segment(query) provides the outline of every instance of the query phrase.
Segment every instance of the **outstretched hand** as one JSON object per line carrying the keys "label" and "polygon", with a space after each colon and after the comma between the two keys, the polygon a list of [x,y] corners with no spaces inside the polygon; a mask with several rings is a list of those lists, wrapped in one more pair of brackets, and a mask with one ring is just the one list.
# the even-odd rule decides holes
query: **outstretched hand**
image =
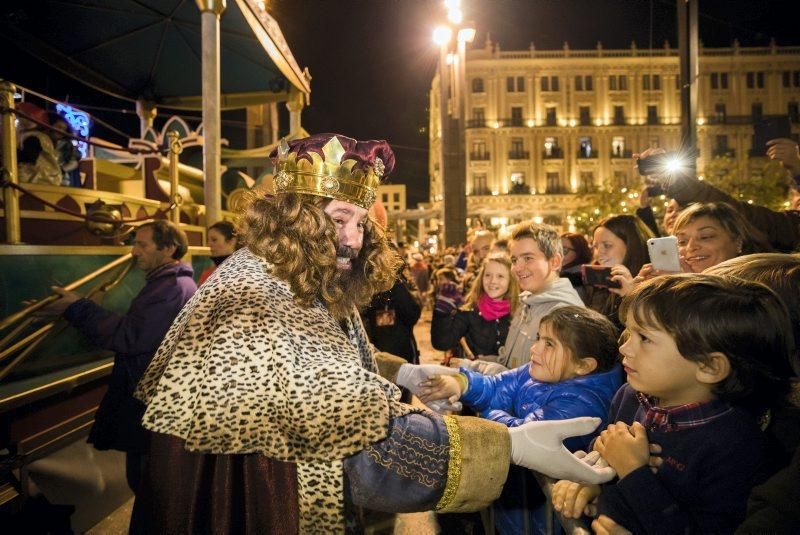
{"label": "outstretched hand", "polygon": [[[431,377],[439,375],[454,375],[460,372],[456,369],[450,368],[443,366],[431,364],[420,365],[406,364],[401,365],[397,375],[396,384],[408,389],[413,394],[418,397],[421,397],[424,387],[420,385],[425,382]],[[445,400],[437,400],[427,403],[427,406],[436,412],[456,412],[462,410],[462,405],[460,402],[450,403]]]}
{"label": "outstretched hand", "polygon": [[585,435],[592,432],[601,422],[600,418],[582,417],[566,420],[558,420],[530,422],[509,430],[511,441],[511,462],[536,471],[556,479],[567,479],[571,481],[596,484],[607,482],[616,475],[612,468],[588,464],[568,451],[562,441],[568,437]]}

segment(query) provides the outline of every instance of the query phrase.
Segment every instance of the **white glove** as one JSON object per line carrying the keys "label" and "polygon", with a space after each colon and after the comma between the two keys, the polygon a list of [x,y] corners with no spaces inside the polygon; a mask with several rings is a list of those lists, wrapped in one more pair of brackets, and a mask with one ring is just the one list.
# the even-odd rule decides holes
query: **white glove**
{"label": "white glove", "polygon": [[[397,385],[407,388],[414,396],[419,396],[421,389],[420,384],[432,376],[437,375],[454,375],[459,373],[458,369],[451,368],[439,365],[428,364],[424,365],[402,364],[398,371],[396,382]],[[451,404],[445,399],[432,401],[426,404],[430,408],[438,413],[442,413],[446,411],[460,411],[463,405],[459,402]]]}
{"label": "white glove", "polygon": [[573,419],[530,422],[509,430],[511,441],[511,462],[556,479],[565,479],[581,483],[600,484],[611,480],[615,475],[613,468],[587,464],[567,450],[562,443],[565,438],[584,435],[593,431],[601,422],[600,418],[583,417]]}

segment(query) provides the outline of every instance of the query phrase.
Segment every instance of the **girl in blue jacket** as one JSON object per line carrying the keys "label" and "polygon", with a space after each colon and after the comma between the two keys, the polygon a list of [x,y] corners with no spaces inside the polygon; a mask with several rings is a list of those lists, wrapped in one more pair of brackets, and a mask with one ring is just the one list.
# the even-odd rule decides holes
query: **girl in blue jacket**
{"label": "girl in blue jacket", "polygon": [[[622,384],[621,370],[618,364],[617,330],[606,317],[590,309],[576,306],[566,306],[552,311],[541,320],[537,340],[531,348],[531,359],[529,363],[498,375],[486,376],[462,367],[459,374],[434,376],[422,384],[421,398],[424,402],[446,398],[453,402],[459,400],[483,417],[514,427],[533,420],[553,420],[589,416],[599,417],[604,421],[597,429],[604,429],[613,396]],[[531,505],[537,505],[534,493],[538,488],[528,474],[520,471],[512,484],[507,483],[503,493],[495,505],[497,530],[502,533],[542,532],[538,522],[540,515],[525,514]],[[586,449],[594,435],[565,439],[565,445],[571,450]]]}

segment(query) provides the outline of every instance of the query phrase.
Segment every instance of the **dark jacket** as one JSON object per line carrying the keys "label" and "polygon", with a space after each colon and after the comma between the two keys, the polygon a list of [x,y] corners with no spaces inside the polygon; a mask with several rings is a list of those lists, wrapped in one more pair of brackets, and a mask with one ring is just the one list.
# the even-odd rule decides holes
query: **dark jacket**
{"label": "dark jacket", "polygon": [[[412,329],[419,319],[421,314],[421,308],[412,295],[409,288],[405,282],[398,279],[390,290],[375,296],[367,309],[363,312],[362,317],[369,339],[377,349],[403,358],[409,362],[415,364],[419,362],[417,345]],[[392,323],[387,325],[387,320]]]}
{"label": "dark jacket", "polygon": [[[604,485],[599,503],[599,512],[608,516],[634,533],[731,533],[744,518],[748,495],[757,478],[763,459],[765,440],[754,417],[736,408],[732,408],[700,425],[670,431],[647,429],[648,442],[661,445],[663,462],[655,475],[646,464],[616,482]],[[609,421],[631,424],[635,421],[643,422],[645,410],[637,399],[635,390],[626,384],[613,399]]]}
{"label": "dark jacket", "polygon": [[470,311],[456,310],[449,314],[434,312],[431,325],[431,342],[434,348],[442,351],[446,351],[459,345],[459,340],[464,337],[468,347],[474,356],[485,355],[497,355],[505,342],[508,334],[511,319],[510,315],[491,321],[484,319],[476,308]]}
{"label": "dark jacket", "polygon": [[185,264],[176,262],[156,269],[147,274],[145,286],[133,300],[127,313],[123,315],[112,312],[87,299],[80,299],[68,307],[64,313],[64,318],[96,345],[116,353],[108,389],[95,416],[95,421],[88,440],[99,450],[112,449],[131,452],[143,452],[146,448],[146,434],[140,423],[144,412],[144,405],[133,397],[134,390],[173,321],[186,302],[191,298],[197,288],[192,276],[192,268]]}
{"label": "dark jacket", "polygon": [[[620,366],[616,365],[611,370],[577,377],[554,383],[545,383],[532,379],[530,375],[530,363],[498,375],[488,376],[466,369],[462,369],[468,380],[468,389],[461,397],[461,401],[478,412],[484,418],[499,422],[509,427],[516,427],[531,421],[558,420],[587,416],[600,417],[604,422],[598,426],[597,434],[604,429],[612,398],[622,384]],[[565,444],[570,450],[587,449],[593,435],[565,439]]]}

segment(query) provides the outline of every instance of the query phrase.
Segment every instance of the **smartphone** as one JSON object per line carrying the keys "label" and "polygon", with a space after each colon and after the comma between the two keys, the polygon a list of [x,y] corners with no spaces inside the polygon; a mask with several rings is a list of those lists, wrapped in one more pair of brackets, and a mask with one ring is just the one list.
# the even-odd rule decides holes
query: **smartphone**
{"label": "smartphone", "polygon": [[655,175],[662,174],[667,161],[671,158],[671,153],[664,153],[660,154],[655,154],[643,159],[638,159],[637,162],[638,171],[641,176]]}
{"label": "smartphone", "polygon": [[669,236],[665,237],[647,239],[647,245],[651,263],[654,269],[670,272],[681,272],[678,249],[677,240],[676,236]]}
{"label": "smartphone", "polygon": [[663,188],[660,183],[656,183],[647,186],[646,188],[647,192],[650,197],[657,197],[665,194]]}
{"label": "smartphone", "polygon": [[768,148],[766,144],[769,140],[780,138],[790,138],[791,134],[791,124],[788,116],[773,116],[766,117],[754,123],[753,128],[753,143],[751,155],[765,157],[767,153]]}
{"label": "smartphone", "polygon": [[611,280],[611,267],[599,265],[583,264],[581,266],[582,280],[585,285],[589,286],[613,288],[620,288],[621,286],[619,282]]}

